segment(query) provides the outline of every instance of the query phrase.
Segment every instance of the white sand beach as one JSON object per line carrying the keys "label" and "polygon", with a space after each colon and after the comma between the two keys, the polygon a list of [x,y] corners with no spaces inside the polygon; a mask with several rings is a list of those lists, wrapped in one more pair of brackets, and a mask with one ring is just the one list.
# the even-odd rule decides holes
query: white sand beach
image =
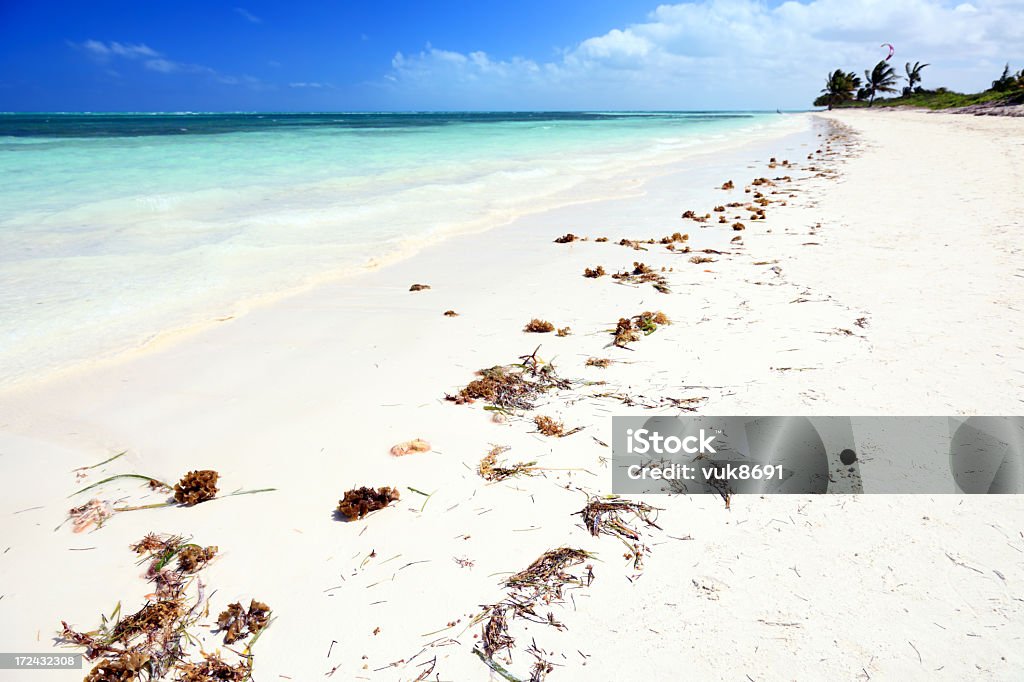
{"label": "white sand beach", "polygon": [[[687,162],[619,199],[567,206],[433,244],[410,258],[314,288],[107,361],[27,382],[0,392],[0,640],[9,651],[51,651],[63,622],[90,631],[120,602],[125,614],[139,609],[152,589],[129,546],[150,532],[179,534],[220,550],[202,576],[211,606],[200,631],[207,652],[224,647],[210,629],[227,603],[254,598],[271,605],[274,620],[255,646],[254,680],[502,680],[473,651],[482,634],[475,617],[509,593],[501,582],[552,548],[590,551],[593,579],[536,612],[540,622],[509,619],[514,645],[493,658],[516,679],[529,679],[536,656],[551,666],[550,680],[700,679],[751,680],[1021,679],[1024,670],[1024,500],[1019,496],[905,495],[735,496],[729,509],[715,496],[648,495],[660,528],[640,528],[647,551],[639,571],[616,538],[590,536],[577,515],[591,495],[610,494],[611,415],[679,413],[672,400],[692,400],[702,414],[935,415],[1019,414],[1024,406],[1024,263],[1020,191],[1024,184],[1024,119],[854,110],[811,115],[815,133],[783,137]],[[596,382],[546,394],[535,409],[496,423],[482,401],[459,405],[447,400],[484,369],[531,355],[536,347],[563,377]],[[198,504],[118,513],[99,528],[76,534],[65,521],[69,508],[96,498],[144,505],[168,498],[123,479],[71,499],[71,492],[117,473],[139,473],[172,483],[193,468],[219,471],[221,492],[272,487],[277,490]],[[346,489],[395,485],[402,499],[357,521],[340,521],[333,512]],[[630,269],[635,260],[664,273],[670,292],[583,276],[584,268]],[[660,310],[673,322],[623,349],[610,344],[617,319]],[[488,483],[476,469],[494,445],[508,446],[505,461],[537,463],[534,474]],[[714,205],[752,200],[755,177],[793,176],[765,187],[766,219],[750,221],[748,210],[728,208],[721,224]],[[543,437],[531,421],[540,413],[583,430],[563,438]],[[655,243],[636,251],[618,241],[656,239],[688,232],[685,255]],[[394,458],[390,447],[416,437],[429,441],[432,451]],[[532,317],[572,329],[568,336],[523,332]],[[80,679],[84,671],[39,671],[31,680]],[[79,477],[73,472],[124,451],[128,454]],[[714,216],[705,224],[678,217],[687,209]],[[587,358],[609,358],[608,368],[586,365]],[[630,395],[633,406],[597,394]],[[568,232],[588,240],[553,243]],[[770,156],[794,164],[768,169]]]}

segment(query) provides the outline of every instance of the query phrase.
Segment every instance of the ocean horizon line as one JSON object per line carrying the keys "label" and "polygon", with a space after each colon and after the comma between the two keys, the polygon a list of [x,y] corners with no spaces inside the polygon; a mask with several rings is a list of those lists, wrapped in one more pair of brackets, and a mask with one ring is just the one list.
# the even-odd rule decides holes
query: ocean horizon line
{"label": "ocean horizon line", "polygon": [[6,116],[33,115],[134,115],[259,115],[406,115],[429,114],[589,114],[594,115],[613,114],[689,114],[732,113],[807,113],[816,109],[768,109],[570,109],[433,109],[411,110],[293,110],[289,111],[279,110],[224,110],[196,111],[190,110],[168,111],[159,110],[139,111],[121,111],[117,110],[103,111],[0,111],[0,115]]}

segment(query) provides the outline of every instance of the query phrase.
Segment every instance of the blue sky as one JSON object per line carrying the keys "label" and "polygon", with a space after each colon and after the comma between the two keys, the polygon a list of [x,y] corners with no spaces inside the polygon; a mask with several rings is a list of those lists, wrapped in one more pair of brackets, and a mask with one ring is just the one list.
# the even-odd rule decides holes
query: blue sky
{"label": "blue sky", "polygon": [[307,2],[160,0],[0,0],[0,110],[165,110],[655,109],[807,107],[830,68],[865,69],[885,55],[879,43],[894,42],[898,71],[907,60],[931,62],[923,84],[978,91],[996,77],[1005,61],[1024,68],[1024,0],[809,0],[783,2],[755,0],[704,0],[664,5],[636,0],[531,0],[476,2],[450,0]]}

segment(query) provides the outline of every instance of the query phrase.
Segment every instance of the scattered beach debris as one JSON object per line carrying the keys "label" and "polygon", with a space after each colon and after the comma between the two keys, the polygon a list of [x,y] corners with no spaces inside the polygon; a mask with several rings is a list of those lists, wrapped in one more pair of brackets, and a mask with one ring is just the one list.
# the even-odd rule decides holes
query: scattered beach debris
{"label": "scattered beach debris", "polygon": [[616,498],[604,498],[592,496],[583,510],[575,513],[582,517],[586,529],[595,537],[603,534],[618,538],[628,549],[626,556],[627,560],[633,560],[634,570],[641,570],[643,558],[650,549],[640,541],[641,533],[630,525],[623,517],[629,514],[636,521],[642,522],[647,526],[661,530],[653,518],[657,509],[643,502],[637,502]]}
{"label": "scattered beach debris", "polygon": [[582,239],[572,233],[568,233],[563,236],[555,239],[554,242],[560,244],[569,243]]}
{"label": "scattered beach debris", "polygon": [[638,315],[628,318],[620,318],[614,331],[614,345],[625,348],[628,343],[640,340],[639,331],[648,336],[655,332],[659,326],[671,324],[669,319],[662,311],[652,312],[646,311]]}
{"label": "scattered beach debris", "polygon": [[187,473],[174,487],[174,500],[180,504],[190,506],[213,499],[218,491],[217,484],[219,473],[212,470],[196,470]]}
{"label": "scattered beach debris", "polygon": [[647,251],[640,241],[636,240],[631,240],[624,238],[617,243],[621,246],[627,246],[636,250]]}
{"label": "scattered beach debris", "polygon": [[711,258],[706,256],[695,256],[690,257],[689,261],[694,264],[702,264],[706,263],[717,262],[716,259]]}
{"label": "scattered beach debris", "polygon": [[499,446],[495,445],[481,460],[478,466],[477,473],[487,481],[500,481],[512,477],[522,475],[531,476],[537,469],[535,461],[527,462],[521,462],[510,465],[502,465],[498,463],[498,457],[509,450],[509,446]]}
{"label": "scattered beach debris", "polygon": [[732,229],[735,231],[740,231],[745,230],[745,226],[742,222],[736,222],[732,224]]}
{"label": "scattered beach debris", "polygon": [[394,456],[403,456],[415,453],[429,452],[431,448],[430,444],[426,441],[419,438],[397,444],[391,448],[390,453]]}
{"label": "scattered beach debris", "polygon": [[[549,610],[546,616],[537,613],[539,609],[564,602],[564,589],[589,586],[594,578],[592,564],[586,565],[586,573],[578,575],[570,570],[592,558],[591,554],[581,549],[561,547],[544,553],[527,568],[509,577],[503,584],[509,591],[505,599],[487,607],[474,619],[474,623],[483,622],[480,645],[474,648],[474,653],[489,667],[507,680],[519,680],[494,659],[495,655],[504,650],[511,651],[515,645],[515,640],[509,631],[509,619],[521,618],[530,622],[550,626],[560,630],[565,628]],[[542,679],[535,676],[539,670],[548,671],[550,664],[538,657],[535,641],[530,648],[538,662],[530,669],[534,679]]]}
{"label": "scattered beach debris", "polygon": [[565,337],[572,334],[572,330],[571,332],[571,327],[568,326],[557,329],[556,336],[561,337]]}
{"label": "scattered beach debris", "polygon": [[443,313],[445,317],[454,317],[459,316],[459,314],[453,310],[448,310]]}
{"label": "scattered beach debris", "polygon": [[722,190],[731,190],[735,188],[733,180],[729,180],[724,183],[721,187]]}
{"label": "scattered beach debris", "polygon": [[587,278],[598,278],[605,275],[606,273],[605,269],[600,264],[595,268],[585,268],[583,276]]}
{"label": "scattered beach debris", "polygon": [[607,358],[601,358],[589,357],[584,365],[589,366],[601,368],[607,368],[613,361]]}
{"label": "scattered beach debris", "polygon": [[687,412],[697,411],[699,404],[707,400],[707,397],[698,397],[678,398],[667,396],[652,397],[614,392],[604,392],[591,395],[590,397],[614,399],[629,407],[640,407],[646,409],[660,409],[669,407]]}
{"label": "scattered beach debris", "polygon": [[610,276],[619,283],[625,283],[638,285],[645,283],[651,283],[654,288],[661,293],[670,293],[666,277],[661,273],[656,271],[644,263],[640,262],[633,262],[633,271],[620,272]]}
{"label": "scattered beach debris", "polygon": [[412,284],[409,290],[411,292],[415,292],[427,290],[431,289],[430,285],[422,284]]}
{"label": "scattered beach debris", "polygon": [[[178,535],[150,533],[130,548],[137,554],[144,555],[141,562],[149,562],[145,577],[157,587],[150,600],[134,613],[122,617],[120,602],[110,616],[102,615],[100,627],[88,632],[77,631],[63,620],[60,638],[64,644],[83,648],[86,660],[101,659],[84,678],[86,682],[129,682],[173,679],[177,682],[242,682],[251,676],[255,635],[242,652],[229,649],[234,658],[230,663],[218,654],[208,654],[202,650],[200,624],[210,607],[204,584],[194,575],[206,566],[217,552],[217,547],[201,547]],[[259,610],[246,613],[248,632],[237,639],[261,632],[270,624],[270,610],[266,605],[253,601]],[[175,557],[179,559],[177,569],[168,568]],[[199,660],[192,657],[192,647],[198,647]]]}
{"label": "scattered beach debris", "polygon": [[602,243],[607,242],[609,241],[608,237],[599,237],[594,240],[597,242]]}
{"label": "scattered beach debris", "polygon": [[546,333],[554,331],[555,327],[551,322],[535,318],[524,326],[524,332],[537,333]]}
{"label": "scattered beach debris", "polygon": [[371,512],[387,507],[390,503],[400,499],[400,494],[397,488],[386,486],[375,489],[364,486],[358,488],[354,488],[344,493],[343,499],[339,501],[337,508],[339,514],[351,520],[361,519]]}

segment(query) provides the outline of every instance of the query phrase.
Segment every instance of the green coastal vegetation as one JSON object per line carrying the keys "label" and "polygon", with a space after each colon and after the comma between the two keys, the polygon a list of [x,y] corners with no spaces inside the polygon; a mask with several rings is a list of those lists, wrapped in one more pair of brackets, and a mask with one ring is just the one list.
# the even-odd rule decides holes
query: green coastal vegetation
{"label": "green coastal vegetation", "polygon": [[[863,78],[852,71],[836,70],[828,74],[825,85],[820,94],[813,102],[813,106],[827,106],[830,110],[837,107],[894,107],[898,106],[940,109],[963,107],[979,104],[1024,104],[1024,69],[1013,73],[1008,63],[1004,68],[1001,76],[992,82],[990,88],[982,92],[968,94],[956,92],[943,87],[928,89],[922,88],[923,70],[930,65],[922,62],[906,63],[904,73],[899,75],[887,60],[881,60],[872,69],[864,71]],[[893,97],[885,97],[880,95],[897,92],[901,93]]]}

